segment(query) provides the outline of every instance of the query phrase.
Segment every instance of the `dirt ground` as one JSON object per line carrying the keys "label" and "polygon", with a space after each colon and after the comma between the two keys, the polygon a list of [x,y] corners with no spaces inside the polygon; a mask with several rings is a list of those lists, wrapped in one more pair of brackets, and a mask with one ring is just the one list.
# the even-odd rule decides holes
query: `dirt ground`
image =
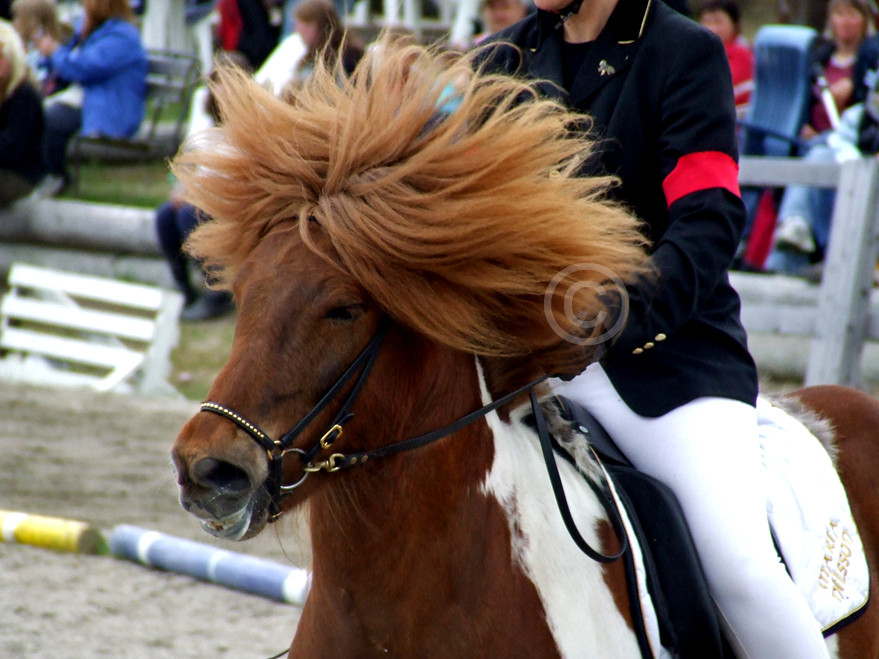
{"label": "dirt ground", "polygon": [[[290,644],[300,612],[297,607],[107,556],[91,556],[57,552],[32,546],[0,542],[0,657],[70,659],[101,657],[144,659],[226,657],[262,659],[276,654]],[[78,519],[108,531],[118,524],[131,524],[239,552],[253,554],[279,562],[307,567],[301,532],[281,525],[279,537],[272,526],[256,539],[242,543],[221,542],[202,531],[195,520],[180,508],[168,451],[179,429],[198,407],[193,401],[133,397],[84,391],[24,387],[0,382],[0,509]]]}

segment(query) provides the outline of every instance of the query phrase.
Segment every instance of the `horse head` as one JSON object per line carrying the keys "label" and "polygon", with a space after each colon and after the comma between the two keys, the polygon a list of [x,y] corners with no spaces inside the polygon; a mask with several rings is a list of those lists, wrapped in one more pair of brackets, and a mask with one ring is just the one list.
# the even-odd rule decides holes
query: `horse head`
{"label": "horse head", "polygon": [[[419,431],[430,414],[403,415],[418,391],[425,399],[446,393],[415,378],[436,361],[438,373],[481,356],[492,394],[504,394],[537,375],[583,368],[596,342],[567,341],[570,337],[592,337],[603,328],[583,321],[605,313],[599,290],[610,274],[625,278],[643,272],[644,258],[635,221],[603,196],[611,179],[585,179],[574,176],[590,146],[566,130],[575,118],[556,104],[539,100],[526,83],[480,73],[469,58],[452,59],[415,47],[393,50],[387,42],[380,57],[367,62],[350,78],[321,67],[295,97],[281,100],[230,70],[217,83],[224,125],[197,138],[173,165],[194,204],[210,217],[192,236],[189,248],[210,268],[219,285],[233,290],[240,314],[230,357],[208,395],[209,404],[183,429],[174,447],[183,506],[203,520],[206,530],[226,538],[256,534],[269,517],[271,497],[265,484],[273,478],[289,485],[305,478],[319,443],[353,382],[341,384],[338,397],[311,412],[369,343],[385,317],[389,336],[361,393],[360,409],[381,408],[396,400],[396,433]],[[389,425],[360,411],[329,453],[341,449],[349,436],[378,436]],[[280,449],[276,442],[307,416],[309,426]],[[367,419],[373,424],[371,433],[355,432]],[[570,263],[589,264],[571,272]],[[549,284],[564,284],[548,295]]]}
{"label": "horse head", "polygon": [[[332,267],[303,245],[294,227],[281,227],[263,239],[248,257],[237,275],[233,289],[240,309],[230,357],[211,388],[207,399],[242,418],[240,425],[202,411],[182,429],[173,453],[180,477],[182,507],[199,517],[208,531],[221,537],[242,538],[257,533],[268,521],[272,492],[266,490],[272,447],[253,440],[256,432],[278,440],[311,410],[376,331],[380,311],[353,278]],[[291,459],[283,482],[295,482],[305,477],[304,463]],[[310,436],[326,423],[336,401],[316,414]],[[311,439],[308,432],[299,443]],[[248,436],[247,423],[254,429]]]}

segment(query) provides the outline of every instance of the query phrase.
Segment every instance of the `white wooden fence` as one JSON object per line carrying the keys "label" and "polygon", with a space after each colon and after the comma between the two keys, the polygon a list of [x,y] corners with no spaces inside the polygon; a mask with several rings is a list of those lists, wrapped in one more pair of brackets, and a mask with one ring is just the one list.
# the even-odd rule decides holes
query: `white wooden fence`
{"label": "white wooden fence", "polygon": [[842,163],[811,163],[795,158],[771,158],[743,157],[740,162],[740,185],[781,186],[796,184],[837,189],[829,246],[827,251],[823,278],[814,305],[789,296],[790,289],[782,286],[775,294],[768,289],[763,300],[746,302],[743,306],[743,321],[749,332],[770,332],[812,336],[804,384],[844,384],[858,387],[860,383],[860,362],[865,341],[879,338],[879,313],[871,307],[871,297],[879,247],[879,164],[873,157]]}

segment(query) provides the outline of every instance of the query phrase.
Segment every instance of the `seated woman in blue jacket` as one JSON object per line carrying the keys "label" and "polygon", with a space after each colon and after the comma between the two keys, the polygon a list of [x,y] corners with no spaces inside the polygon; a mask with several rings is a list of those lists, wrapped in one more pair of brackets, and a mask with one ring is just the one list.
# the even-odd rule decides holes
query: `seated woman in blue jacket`
{"label": "seated woman in blue jacket", "polygon": [[69,140],[77,133],[122,138],[129,137],[137,131],[143,118],[146,92],[147,58],[137,27],[133,23],[133,14],[128,0],[84,0],[85,15],[72,40],[63,46],[50,36],[39,38],[36,44],[41,53],[49,59],[53,68],[62,78],[71,82],[72,90],[81,90],[81,96],[68,88],[58,100],[47,99],[43,155],[49,178],[43,188],[46,193],[55,194],[70,182],[65,156]]}

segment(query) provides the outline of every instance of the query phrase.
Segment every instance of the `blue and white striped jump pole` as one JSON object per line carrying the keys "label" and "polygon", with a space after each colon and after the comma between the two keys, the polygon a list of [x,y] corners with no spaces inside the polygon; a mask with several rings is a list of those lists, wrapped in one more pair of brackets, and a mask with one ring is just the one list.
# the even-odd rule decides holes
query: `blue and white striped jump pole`
{"label": "blue and white striped jump pole", "polygon": [[130,525],[117,525],[111,532],[109,542],[111,553],[115,556],[157,568],[184,575],[299,606],[303,605],[309,588],[310,578],[308,570],[286,566],[268,560],[232,552]]}

